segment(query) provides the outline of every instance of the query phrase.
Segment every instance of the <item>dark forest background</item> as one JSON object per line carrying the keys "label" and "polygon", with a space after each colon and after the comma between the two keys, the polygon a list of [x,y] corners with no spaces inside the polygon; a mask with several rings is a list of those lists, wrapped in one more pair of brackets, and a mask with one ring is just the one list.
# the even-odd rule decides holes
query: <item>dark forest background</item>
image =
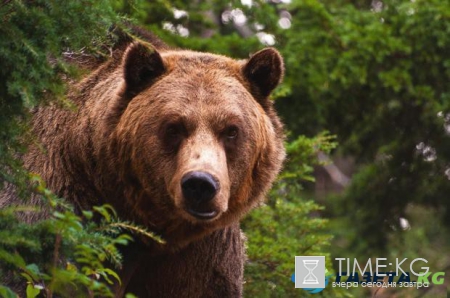
{"label": "dark forest background", "polygon": [[[77,217],[69,204],[51,194],[39,178],[23,170],[18,157],[35,138],[28,130],[29,111],[34,107],[54,101],[71,109],[71,104],[64,97],[65,81],[82,77],[86,72],[68,61],[67,56],[108,58],[108,33],[113,24],[131,23],[151,31],[171,46],[222,54],[243,59],[265,46],[274,46],[283,54],[286,66],[286,77],[274,95],[275,104],[288,130],[287,148],[289,159],[266,204],[244,219],[243,228],[248,237],[248,258],[245,289],[246,297],[298,297],[311,295],[295,287],[289,278],[294,271],[294,255],[326,255],[328,272],[336,272],[332,259],[336,257],[357,258],[365,263],[368,258],[426,258],[432,271],[445,271],[447,276],[446,284],[420,289],[378,290],[377,295],[388,297],[444,297],[448,294],[450,266],[450,0],[296,0],[184,1],[168,0],[146,1],[107,0],[95,1],[0,1],[0,183],[17,184],[25,201],[31,191],[40,193],[54,212],[51,218],[31,226],[17,220],[17,213],[34,210],[24,206],[5,207],[0,210],[0,275],[12,270],[18,278],[28,282],[27,297],[62,295],[75,286],[95,297],[112,295],[106,285],[116,278],[121,259],[118,247],[129,242],[133,233],[151,233],[117,218],[109,206],[100,206]],[[369,290],[346,290],[328,287],[317,297],[358,297],[373,295]],[[0,297],[16,297],[12,290],[0,285]],[[62,265],[53,260],[55,253],[65,256],[68,261]],[[89,221],[95,214],[104,219],[96,224]]]}

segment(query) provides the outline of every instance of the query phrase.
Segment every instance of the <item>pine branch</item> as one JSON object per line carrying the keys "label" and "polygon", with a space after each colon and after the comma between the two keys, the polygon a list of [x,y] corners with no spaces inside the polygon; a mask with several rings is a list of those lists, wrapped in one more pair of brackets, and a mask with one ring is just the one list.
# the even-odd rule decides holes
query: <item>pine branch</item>
{"label": "pine branch", "polygon": [[159,236],[152,232],[147,231],[145,228],[137,226],[124,222],[114,222],[116,223],[111,223],[107,225],[111,227],[116,227],[128,230],[138,234],[140,234],[150,238],[161,244],[165,244],[167,242],[164,240]]}

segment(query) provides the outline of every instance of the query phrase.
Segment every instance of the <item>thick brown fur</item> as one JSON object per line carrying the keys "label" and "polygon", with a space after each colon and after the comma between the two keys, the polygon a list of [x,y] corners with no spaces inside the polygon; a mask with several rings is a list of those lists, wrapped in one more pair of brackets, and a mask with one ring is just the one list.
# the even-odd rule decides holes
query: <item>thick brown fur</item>
{"label": "thick brown fur", "polygon": [[[54,106],[39,108],[35,113],[33,123],[35,133],[44,148],[32,147],[23,159],[28,170],[40,174],[51,190],[74,203],[79,210],[105,203],[112,204],[121,217],[142,225],[159,234],[168,242],[163,246],[148,240],[125,249],[125,263],[121,277],[124,283],[116,288],[117,296],[130,291],[144,297],[238,297],[242,295],[244,251],[243,240],[238,224],[243,215],[262,202],[266,193],[280,170],[285,154],[283,146],[283,128],[268,97],[283,76],[283,62],[277,51],[271,48],[260,51],[247,60],[238,61],[219,55],[182,50],[171,50],[166,47],[154,47],[150,44],[132,42],[122,49],[113,52],[111,59],[98,67],[82,81],[71,86],[69,98],[77,107],[76,111],[67,110]],[[192,171],[204,171],[210,173],[221,187],[208,207],[218,214],[214,219],[200,220],[187,212],[180,184],[182,177]],[[13,191],[8,191],[0,199],[0,207],[13,203],[15,199]]]}

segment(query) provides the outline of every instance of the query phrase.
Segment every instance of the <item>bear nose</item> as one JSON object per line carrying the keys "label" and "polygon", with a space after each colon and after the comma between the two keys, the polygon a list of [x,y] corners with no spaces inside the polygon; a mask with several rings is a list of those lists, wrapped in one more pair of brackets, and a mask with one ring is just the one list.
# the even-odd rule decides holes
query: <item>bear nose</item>
{"label": "bear nose", "polygon": [[218,191],[219,187],[218,183],[211,174],[205,172],[195,171],[185,174],[182,179],[181,184],[182,192],[188,206],[188,212],[195,216],[199,218],[206,219],[213,218],[218,213],[208,208],[207,203],[213,199]]}

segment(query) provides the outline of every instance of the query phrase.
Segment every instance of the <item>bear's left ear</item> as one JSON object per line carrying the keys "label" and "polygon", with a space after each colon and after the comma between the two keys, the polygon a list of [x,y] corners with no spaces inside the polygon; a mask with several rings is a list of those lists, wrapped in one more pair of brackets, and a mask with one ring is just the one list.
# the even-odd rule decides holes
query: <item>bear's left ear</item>
{"label": "bear's left ear", "polygon": [[141,91],[157,78],[163,74],[166,70],[162,59],[157,50],[152,47],[137,42],[130,45],[125,52],[123,60],[123,65],[124,77],[126,85],[126,91],[130,94],[134,95]]}
{"label": "bear's left ear", "polygon": [[255,88],[258,94],[264,97],[270,96],[269,95],[281,81],[284,73],[284,65],[283,60],[278,51],[273,48],[266,48],[254,54],[243,67],[243,74],[251,84],[252,88]]}

